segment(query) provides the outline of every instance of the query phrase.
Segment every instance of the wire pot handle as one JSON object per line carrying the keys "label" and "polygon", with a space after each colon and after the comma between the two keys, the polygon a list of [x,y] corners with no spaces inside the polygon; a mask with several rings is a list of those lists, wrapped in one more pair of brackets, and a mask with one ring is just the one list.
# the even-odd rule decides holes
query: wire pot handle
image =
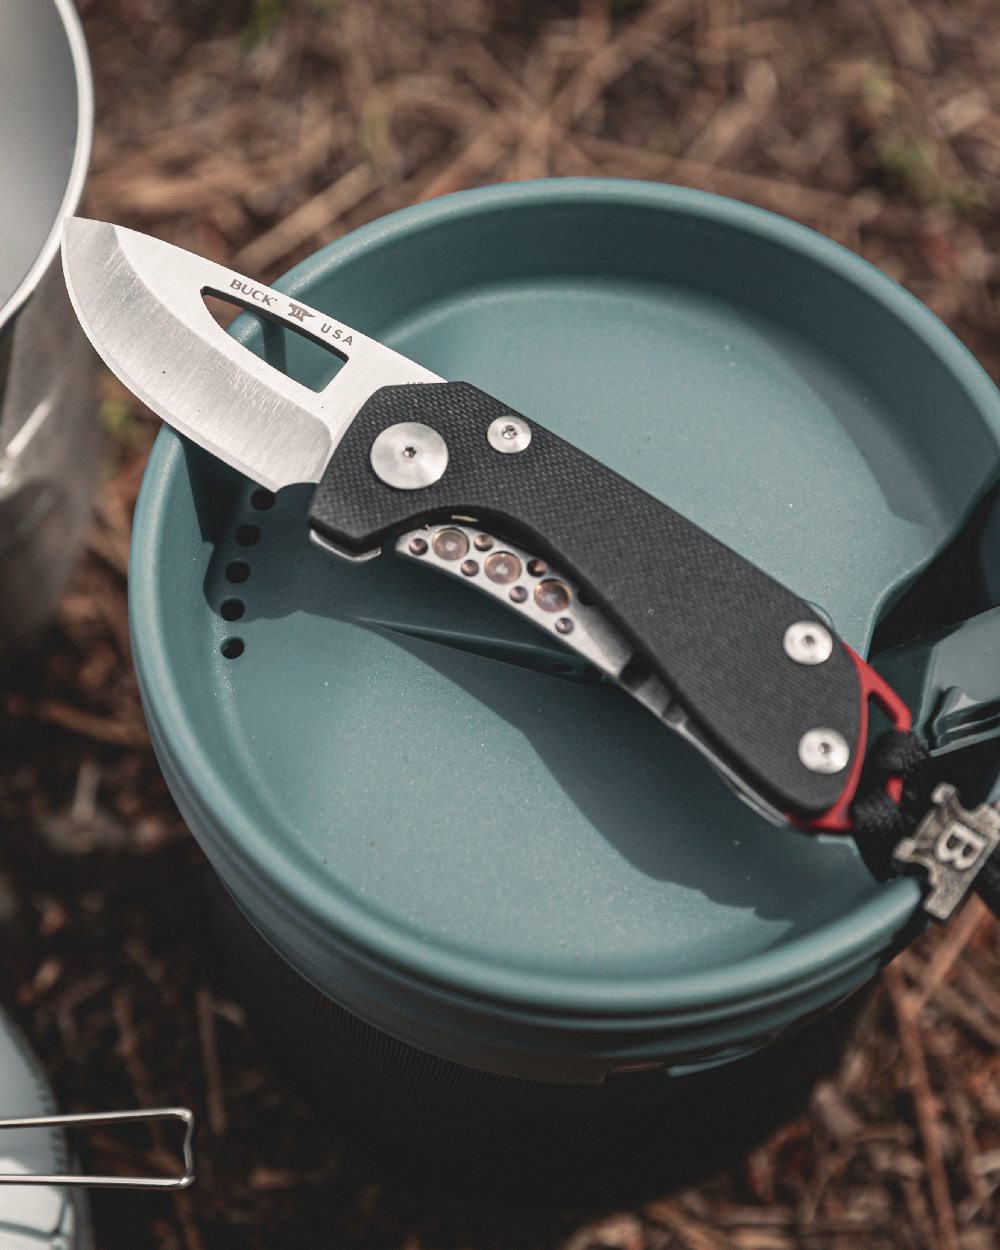
{"label": "wire pot handle", "polygon": [[0,1119],[0,1130],[75,1126],[89,1128],[107,1124],[148,1123],[167,1121],[180,1122],[184,1127],[182,1150],[184,1174],[173,1177],[138,1177],[71,1174],[16,1174],[0,1173],[0,1185],[31,1185],[68,1186],[108,1189],[176,1191],[186,1189],[195,1179],[194,1143],[195,1117],[191,1109],[180,1107],[154,1109]]}

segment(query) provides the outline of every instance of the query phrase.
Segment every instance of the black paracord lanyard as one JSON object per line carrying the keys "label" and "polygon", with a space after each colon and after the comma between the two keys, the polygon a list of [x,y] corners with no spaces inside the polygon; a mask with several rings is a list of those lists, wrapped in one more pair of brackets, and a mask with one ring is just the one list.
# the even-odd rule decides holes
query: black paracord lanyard
{"label": "black paracord lanyard", "polygon": [[[959,804],[953,787],[939,781],[929,747],[915,731],[891,730],[877,739],[870,749],[851,815],[856,839],[871,868],[883,879],[899,871],[920,869],[926,872],[930,889],[924,900],[925,909],[937,920],[948,920],[970,889],[974,889],[995,914],[1000,916],[1000,810],[984,805],[969,812]],[[900,789],[898,800],[889,791],[893,780]]]}

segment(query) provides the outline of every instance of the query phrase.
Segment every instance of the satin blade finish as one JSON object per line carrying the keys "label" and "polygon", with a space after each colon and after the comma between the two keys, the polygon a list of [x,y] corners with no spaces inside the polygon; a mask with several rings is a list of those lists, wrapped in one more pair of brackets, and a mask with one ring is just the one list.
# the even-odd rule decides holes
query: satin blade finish
{"label": "satin blade finish", "polygon": [[[317,482],[342,435],[368,397],[383,385],[441,381],[437,375],[328,315],[212,261],[136,231],[82,218],[68,218],[64,225],[63,260],[68,292],[83,327],[106,364],[144,403],[176,429],[251,479],[272,490],[297,482]],[[215,295],[286,326],[328,348],[346,362],[325,389],[318,393],[290,378],[239,344],[217,324],[203,301],[203,294]]]}

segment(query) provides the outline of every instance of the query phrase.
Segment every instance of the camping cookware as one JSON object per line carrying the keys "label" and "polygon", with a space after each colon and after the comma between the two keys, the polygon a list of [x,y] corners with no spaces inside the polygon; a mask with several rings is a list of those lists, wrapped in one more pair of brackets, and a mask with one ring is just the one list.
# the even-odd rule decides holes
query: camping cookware
{"label": "camping cookware", "polygon": [[175,1107],[147,1110],[133,1110],[82,1114],[21,1116],[0,1119],[0,1130],[25,1135],[37,1130],[72,1127],[78,1129],[137,1123],[172,1122],[180,1124],[184,1131],[182,1146],[184,1172],[176,1177],[152,1177],[21,1170],[0,1172],[0,1185],[26,1186],[69,1186],[99,1189],[178,1190],[188,1188],[195,1179],[194,1149],[193,1145],[195,1124],[193,1112],[186,1108]]}
{"label": "camping cookware", "polygon": [[[58,1250],[82,1250],[92,1244],[88,1210],[79,1191],[84,1188],[166,1190],[184,1189],[194,1181],[194,1116],[185,1108],[64,1115],[56,1113],[52,1097],[37,1060],[14,1025],[0,1011],[0,1231],[0,1250],[22,1250],[31,1238]],[[182,1124],[184,1173],[176,1177],[160,1177],[87,1175],[72,1166],[62,1129],[80,1129],[168,1120]]]}
{"label": "camping cookware", "polygon": [[[925,759],[915,751],[908,707],[805,601],[728,546],[616,472],[467,382],[451,382],[305,303],[161,241],[106,223],[72,218],[65,228],[65,271],[80,322],[107,363],[149,407],[226,464],[271,491],[299,483],[317,484],[308,515],[311,537],[338,558],[365,563],[392,541],[398,554],[477,587],[560,640],[702,752],[750,805],[773,820],[813,831],[848,832],[866,822],[906,835],[892,849],[897,865],[925,868],[930,884],[926,907],[937,919],[948,919],[1000,843],[1000,812],[985,806],[965,813],[950,786],[939,787],[918,821],[902,804],[902,784]],[[229,300],[324,345],[344,365],[318,394],[242,348],[220,329],[203,302],[205,293]],[[859,795],[869,741],[868,702],[877,702],[896,732],[877,747],[885,761],[873,792]],[[980,879],[985,896],[1000,912],[1000,861]]]}
{"label": "camping cookware", "polygon": [[[963,532],[1000,459],[1000,398],[975,361],[917,301],[856,257],[790,222],[713,196],[642,183],[565,179],[466,192],[377,221],[311,258],[274,288],[109,225],[72,224],[65,261],[78,311],[113,369],[190,438],[163,430],[152,455],[134,521],[130,606],[136,666],[153,743],[180,808],[243,914],[229,925],[236,968],[322,1082],[385,1126],[446,1124],[470,1158],[475,1140],[505,1141],[507,1159],[621,1156],[640,1122],[659,1134],[655,1161],[736,1143],[741,1122],[758,1129],[843,1035],[844,1003],[921,925],[921,902],[938,896],[915,876],[890,876],[889,852],[933,820],[921,749],[892,690],[867,664],[874,634],[936,554]],[[962,808],[939,842],[953,869],[992,815]],[[876,836],[881,884],[846,837],[860,792]],[[862,778],[869,695],[896,725]],[[202,306],[203,291],[254,309],[222,334]],[[750,807],[718,783],[720,770]]]}
{"label": "camping cookware", "polygon": [[[0,1134],[0,1173],[14,1177],[16,1184],[0,1187],[0,1250],[22,1250],[27,1244],[83,1250],[91,1245],[88,1210],[82,1196],[61,1184],[69,1168],[69,1158],[63,1136],[53,1125],[42,1132],[26,1126]],[[53,1099],[37,1061],[12,1023],[0,1012],[0,1110],[26,1118],[52,1114]],[[48,1174],[43,1184],[34,1184],[38,1174]],[[21,1173],[33,1181],[31,1185],[21,1183]]]}
{"label": "camping cookware", "polygon": [[71,0],[0,0],[0,445],[0,653],[31,637],[49,612],[64,583],[82,539],[99,462],[91,383],[93,357],[68,304],[58,254],[63,215],[76,209],[82,191],[89,156],[93,114],[90,72],[84,40]]}

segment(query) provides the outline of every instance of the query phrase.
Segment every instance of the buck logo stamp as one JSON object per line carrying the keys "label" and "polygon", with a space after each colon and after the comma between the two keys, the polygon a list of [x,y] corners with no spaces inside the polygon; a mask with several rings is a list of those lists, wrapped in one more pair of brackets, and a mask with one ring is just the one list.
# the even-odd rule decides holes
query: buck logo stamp
{"label": "buck logo stamp", "polygon": [[932,798],[934,806],[917,827],[912,836],[901,840],[893,852],[893,858],[900,870],[925,869],[930,888],[922,906],[936,919],[942,921],[949,919],[973,884],[975,877],[1000,842],[1000,810],[984,804],[971,811],[964,809],[958,800],[954,786],[941,784],[935,788]]}

